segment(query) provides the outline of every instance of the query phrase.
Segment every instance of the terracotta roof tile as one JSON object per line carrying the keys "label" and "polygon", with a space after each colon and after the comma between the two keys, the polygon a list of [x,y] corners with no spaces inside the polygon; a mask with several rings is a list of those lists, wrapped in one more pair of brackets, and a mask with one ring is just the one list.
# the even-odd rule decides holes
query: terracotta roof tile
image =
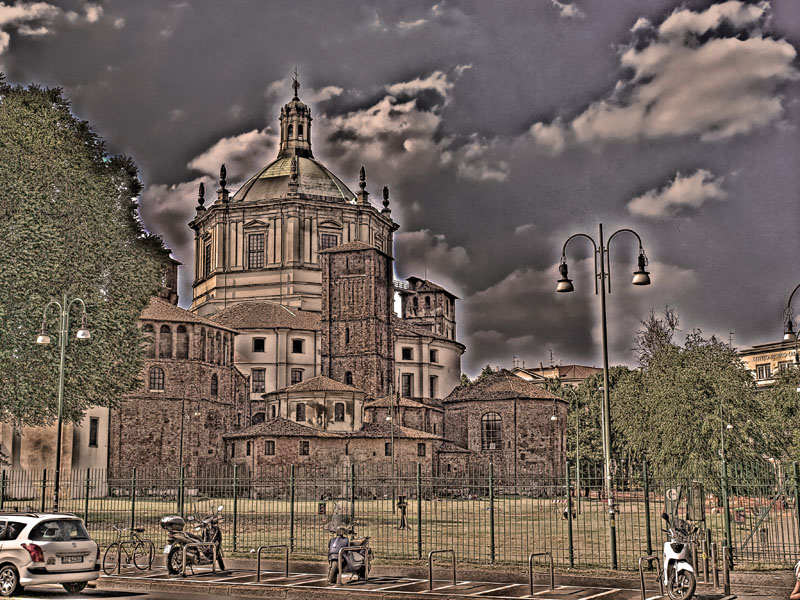
{"label": "terracotta roof tile", "polygon": [[140,315],[140,319],[184,323],[188,322],[193,323],[198,323],[217,328],[236,332],[236,329],[224,324],[218,323],[208,318],[200,316],[170,303],[158,297],[152,297],[148,305]]}
{"label": "terracotta roof tile", "polygon": [[438,447],[438,452],[457,453],[478,454],[469,450],[456,445],[450,442],[445,441]]}
{"label": "terracotta roof tile", "polygon": [[426,337],[451,342],[459,346],[465,347],[464,345],[443,335],[436,333],[417,325],[408,322],[396,316],[392,316],[392,325],[395,332],[399,335]]}
{"label": "terracotta roof tile", "polygon": [[[440,411],[444,410],[440,406],[425,404],[409,398],[401,397],[399,399],[395,398],[394,403],[396,407],[415,408],[425,408]],[[389,408],[392,404],[392,399],[387,395],[386,397],[377,399],[364,403],[365,408],[380,408],[384,407]]]}
{"label": "terracotta roof tile", "polygon": [[[392,432],[391,424],[383,422],[377,423],[364,423],[361,430],[345,434],[351,438],[384,438],[388,440],[391,436]],[[396,438],[419,439],[442,440],[441,436],[403,426],[394,426],[394,435]]]}
{"label": "terracotta roof tile", "polygon": [[254,437],[310,437],[343,438],[342,434],[323,431],[288,420],[281,417],[277,417],[262,422],[239,431],[232,432],[224,435],[224,439],[232,439]]}
{"label": "terracotta roof tile", "polygon": [[270,302],[241,302],[214,314],[211,319],[219,324],[237,329],[263,329],[279,327],[315,331],[320,330],[320,317],[318,313],[293,308]]}
{"label": "terracotta roof tile", "polygon": [[528,399],[563,400],[545,389],[539,385],[529,382],[504,369],[486,376],[483,380],[466,387],[457,386],[443,402],[447,403],[456,401],[477,400],[489,400],[519,398]]}
{"label": "terracotta roof tile", "polygon": [[319,375],[309,379],[287,387],[272,393],[272,394],[288,392],[322,392],[333,391],[354,392],[364,394],[366,393],[354,387],[334,380],[323,375]]}
{"label": "terracotta roof tile", "polygon": [[411,293],[423,291],[441,292],[446,294],[454,299],[458,299],[458,297],[443,287],[426,279],[413,276],[406,279],[412,285],[412,289],[408,290],[407,293]]}

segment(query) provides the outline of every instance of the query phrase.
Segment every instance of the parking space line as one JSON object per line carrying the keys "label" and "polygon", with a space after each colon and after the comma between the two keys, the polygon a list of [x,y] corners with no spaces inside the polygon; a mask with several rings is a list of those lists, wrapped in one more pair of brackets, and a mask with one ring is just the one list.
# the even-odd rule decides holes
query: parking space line
{"label": "parking space line", "polygon": [[382,591],[394,589],[399,587],[403,587],[414,584],[420,583],[424,580],[421,579],[411,579],[404,582],[378,588],[375,588],[371,591]]}
{"label": "parking space line", "polygon": [[514,583],[482,591],[469,594],[469,596],[478,596],[489,593],[518,586],[519,585],[523,585]]}
{"label": "parking space line", "polygon": [[323,581],[327,581],[327,577],[323,577],[321,578],[304,581],[294,583],[286,584],[285,583],[286,587],[293,587],[300,586],[306,584],[318,582]]}
{"label": "parking space line", "polygon": [[571,587],[575,587],[573,586],[559,585],[554,588],[554,590],[549,589],[549,588],[535,592],[532,596],[530,595],[524,596],[527,597],[532,597],[547,593],[552,592],[556,590],[560,590],[565,589]]}
{"label": "parking space line", "polygon": [[588,600],[613,593],[621,591],[621,588],[613,588],[615,589],[611,589],[592,595],[583,597],[579,600]]}
{"label": "parking space line", "polygon": [[434,590],[439,590],[453,587],[457,587],[461,585],[464,585],[472,583],[471,581],[461,581],[463,582],[458,582],[454,585],[455,584],[450,584],[439,587],[434,588]]}

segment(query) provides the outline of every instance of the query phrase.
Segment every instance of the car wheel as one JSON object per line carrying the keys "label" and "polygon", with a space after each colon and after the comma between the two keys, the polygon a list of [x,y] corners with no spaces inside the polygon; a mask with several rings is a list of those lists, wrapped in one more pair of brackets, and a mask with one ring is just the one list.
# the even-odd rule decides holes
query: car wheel
{"label": "car wheel", "polygon": [[18,593],[21,587],[19,584],[19,575],[16,569],[13,565],[5,564],[0,570],[0,596],[5,597],[9,597]]}
{"label": "car wheel", "polygon": [[88,582],[71,582],[69,583],[63,583],[62,585],[67,592],[71,594],[77,594],[81,592],[86,588]]}

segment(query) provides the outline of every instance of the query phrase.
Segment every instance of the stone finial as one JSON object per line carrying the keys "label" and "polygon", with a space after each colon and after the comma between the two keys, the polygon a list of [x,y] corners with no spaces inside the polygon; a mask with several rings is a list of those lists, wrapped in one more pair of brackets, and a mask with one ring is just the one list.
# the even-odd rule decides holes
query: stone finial
{"label": "stone finial", "polygon": [[366,174],[365,167],[361,166],[359,173],[359,186],[360,190],[357,194],[358,203],[364,205],[368,204],[368,198],[369,192],[366,191]]}
{"label": "stone finial", "polygon": [[224,164],[222,164],[220,170],[220,176],[219,183],[220,187],[218,190],[218,200],[223,203],[227,204],[229,200],[229,193],[226,187],[227,183],[227,179],[226,168]]}
{"label": "stone finial", "polygon": [[298,78],[299,76],[296,66],[293,73],[293,78],[292,85],[294,92],[293,99],[299,99],[298,95],[298,91],[300,86]]}
{"label": "stone finial", "polygon": [[388,186],[383,186],[383,204],[384,208],[381,212],[384,214],[389,214],[391,211],[389,207],[389,190]]}
{"label": "stone finial", "polygon": [[198,213],[199,212],[206,210],[204,206],[205,200],[204,196],[205,192],[204,184],[201,181],[199,185],[198,196],[198,205],[196,209]]}

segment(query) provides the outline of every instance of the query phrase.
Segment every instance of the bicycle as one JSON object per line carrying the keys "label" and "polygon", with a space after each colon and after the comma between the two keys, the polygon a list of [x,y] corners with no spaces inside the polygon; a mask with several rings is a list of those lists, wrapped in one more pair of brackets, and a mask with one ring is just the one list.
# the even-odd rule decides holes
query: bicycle
{"label": "bicycle", "polygon": [[[154,557],[154,545],[152,541],[146,538],[140,538],[138,534],[144,532],[144,527],[126,528],[119,528],[112,525],[112,530],[118,533],[116,540],[109,545],[104,554],[102,564],[103,572],[107,575],[111,575],[115,572],[119,573],[123,565],[128,567],[132,564],[138,569],[144,571],[151,567]],[[123,532],[128,532],[129,539],[123,539]]]}

